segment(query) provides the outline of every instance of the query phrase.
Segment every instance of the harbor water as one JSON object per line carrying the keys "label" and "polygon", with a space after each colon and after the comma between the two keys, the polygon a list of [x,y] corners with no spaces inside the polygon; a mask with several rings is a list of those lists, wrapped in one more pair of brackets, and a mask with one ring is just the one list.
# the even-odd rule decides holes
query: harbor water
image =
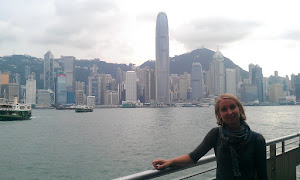
{"label": "harbor water", "polygon": [[[0,121],[0,140],[1,144],[0,153],[0,179],[71,179],[112,179],[146,170],[153,169],[151,162],[157,158],[167,159],[191,152],[202,140],[208,131],[217,125],[213,107],[176,107],[172,108],[110,108],[96,109],[89,113],[77,113],[73,110],[37,109],[32,110],[33,116],[31,120],[19,121]],[[263,135],[267,141],[268,140],[295,133],[300,132],[300,106],[246,106],[247,121],[251,129]],[[297,179],[300,179],[300,169],[298,165],[297,170]]]}

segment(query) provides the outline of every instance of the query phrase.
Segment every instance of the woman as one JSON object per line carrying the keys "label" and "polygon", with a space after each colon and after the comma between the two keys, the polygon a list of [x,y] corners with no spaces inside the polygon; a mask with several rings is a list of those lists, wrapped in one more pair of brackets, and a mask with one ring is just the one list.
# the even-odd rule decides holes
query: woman
{"label": "woman", "polygon": [[196,162],[212,148],[214,148],[217,164],[216,179],[219,180],[224,179],[228,180],[235,179],[268,179],[267,175],[266,160],[266,145],[264,137],[260,134],[252,131],[245,121],[246,119],[244,108],[240,101],[233,94],[223,94],[218,97],[215,106],[215,111],[218,127],[211,129],[199,146],[195,150],[188,154],[180,156],[176,158],[167,160],[159,159],[152,162],[154,167],[159,170],[164,169],[170,166],[186,166]]}

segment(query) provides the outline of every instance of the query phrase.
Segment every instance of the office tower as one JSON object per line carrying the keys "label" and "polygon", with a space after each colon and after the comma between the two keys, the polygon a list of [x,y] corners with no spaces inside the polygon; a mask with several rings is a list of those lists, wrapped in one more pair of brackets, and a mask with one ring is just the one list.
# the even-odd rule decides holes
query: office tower
{"label": "office tower", "polygon": [[274,71],[274,76],[277,77],[278,77],[278,71]]}
{"label": "office tower", "polygon": [[85,86],[85,83],[83,82],[77,81],[79,82],[75,82],[75,98],[76,104],[80,104],[81,105],[86,104]]}
{"label": "office tower", "polygon": [[145,77],[145,102],[148,103],[153,102],[155,99],[155,93],[156,95],[155,90],[156,90],[155,85],[156,85],[155,80],[155,71],[152,69],[147,69]]}
{"label": "office tower", "polygon": [[60,105],[63,104],[67,104],[67,90],[66,86],[67,78],[65,74],[59,74],[57,80],[57,84],[56,91],[57,89],[56,96],[56,104]]}
{"label": "office tower", "polygon": [[171,102],[175,102],[178,101],[179,95],[179,78],[177,74],[171,74],[170,79],[170,100]]}
{"label": "office tower", "polygon": [[124,102],[125,100],[125,87],[124,82],[120,84],[118,84],[118,92],[119,104],[121,104],[123,100]]}
{"label": "office tower", "polygon": [[178,94],[179,100],[184,101],[188,100],[187,99],[187,95],[189,87],[188,86],[188,79],[184,76],[180,76],[178,80]]}
{"label": "office tower", "polygon": [[252,102],[256,101],[258,96],[257,94],[258,90],[257,92],[257,87],[256,85],[244,84],[243,84],[241,88],[241,101],[244,102]]}
{"label": "office tower", "polygon": [[8,89],[8,101],[10,102],[14,102],[15,96],[19,102],[19,84],[15,83],[10,83]]}
{"label": "office tower", "polygon": [[96,104],[96,100],[95,96],[87,96],[87,106],[93,106],[93,108]]}
{"label": "office tower", "polygon": [[294,78],[295,82],[295,85],[294,83],[295,88],[296,100],[296,102],[300,102],[300,73],[297,73],[299,74],[294,76],[295,80]]}
{"label": "office tower", "polygon": [[251,63],[252,64],[249,64],[248,68],[249,66],[249,83],[252,84],[252,67],[253,69],[255,65]]}
{"label": "office tower", "polygon": [[28,79],[26,81],[26,104],[34,104],[35,106],[36,102],[36,80],[32,78]]}
{"label": "office tower", "polygon": [[290,80],[288,75],[287,74],[284,80],[286,86],[286,90],[288,90],[288,91],[292,89],[291,86],[291,80]]}
{"label": "office tower", "polygon": [[54,65],[53,67],[54,61],[54,57],[50,50],[44,56],[44,88],[45,90],[49,90],[50,94],[50,104],[55,104],[55,89],[54,72]]}
{"label": "office tower", "polygon": [[269,96],[269,101],[272,102],[279,102],[279,98],[283,96],[282,85],[278,83],[276,84],[274,84],[270,85]]}
{"label": "office tower", "polygon": [[2,85],[7,84],[7,86],[10,82],[9,80],[10,78],[10,72],[2,72],[1,77],[1,83]]}
{"label": "office tower", "polygon": [[104,99],[104,105],[118,105],[119,103],[118,91],[107,90],[105,94],[105,99],[104,97],[105,101]]}
{"label": "office tower", "polygon": [[209,65],[209,72],[210,70],[209,79],[209,90],[210,88],[209,93],[211,95],[217,95],[224,94],[225,92],[225,75],[224,62],[224,58],[222,54],[218,49],[213,56],[213,60]]}
{"label": "office tower", "polygon": [[25,70],[24,77],[25,75],[25,80],[27,80],[29,75],[31,74],[31,67],[27,65],[25,66]]}
{"label": "office tower", "polygon": [[291,74],[291,88],[294,89],[295,89],[295,74]]}
{"label": "office tower", "polygon": [[121,84],[123,81],[123,70],[122,72],[121,68],[119,68],[117,69],[116,78],[117,84]]}
{"label": "office tower", "polygon": [[101,104],[101,98],[102,84],[101,77],[99,76],[89,76],[88,79],[88,96],[94,96],[95,98],[95,104]]}
{"label": "office tower", "polygon": [[196,99],[203,98],[203,73],[201,64],[198,62],[194,62],[192,66],[191,77],[192,96],[192,99]]}
{"label": "office tower", "polygon": [[61,58],[64,63],[64,72],[66,76],[66,83],[67,99],[67,103],[70,104],[75,103],[75,99],[74,97],[75,87],[74,89],[75,83],[75,57],[71,56],[61,56]]}
{"label": "office tower", "polygon": [[37,92],[37,107],[46,108],[44,107],[48,107],[52,104],[49,103],[52,101],[51,98],[51,90],[38,89]]}
{"label": "office tower", "polygon": [[236,82],[236,70],[234,69],[226,69],[226,93],[230,93],[236,96],[237,93],[236,92],[237,83]]}
{"label": "office tower", "polygon": [[262,68],[260,66],[256,65],[252,68],[252,75],[251,79],[252,85],[257,85],[258,94],[258,98],[259,102],[264,102],[264,98],[263,83],[263,79]]}
{"label": "office tower", "polygon": [[125,86],[126,94],[126,101],[129,102],[136,102],[137,100],[137,81],[136,72],[134,71],[127,71],[126,74]]}
{"label": "office tower", "polygon": [[169,103],[170,92],[169,78],[170,72],[169,51],[169,40],[168,25],[168,21],[167,17],[165,13],[162,12],[158,14],[156,22],[156,61],[155,65],[156,69],[156,101],[162,103]]}

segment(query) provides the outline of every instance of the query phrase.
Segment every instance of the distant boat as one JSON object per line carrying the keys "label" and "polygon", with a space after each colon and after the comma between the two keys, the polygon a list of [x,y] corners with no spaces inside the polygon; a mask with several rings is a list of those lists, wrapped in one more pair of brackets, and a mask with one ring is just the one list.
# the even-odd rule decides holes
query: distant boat
{"label": "distant boat", "polygon": [[30,119],[32,114],[31,113],[31,105],[27,104],[0,104],[0,121],[5,121],[22,120],[28,120]]}
{"label": "distant boat", "polygon": [[74,110],[76,107],[72,105],[68,105],[62,104],[61,105],[57,105],[55,106],[56,110]]}
{"label": "distant boat", "polygon": [[93,112],[93,107],[91,106],[76,106],[75,109],[76,112]]}
{"label": "distant boat", "polygon": [[199,107],[209,107],[210,106],[209,103],[201,103],[200,102]]}
{"label": "distant boat", "polygon": [[121,105],[123,106],[121,107],[126,108],[136,108],[136,104],[132,103],[125,103]]}

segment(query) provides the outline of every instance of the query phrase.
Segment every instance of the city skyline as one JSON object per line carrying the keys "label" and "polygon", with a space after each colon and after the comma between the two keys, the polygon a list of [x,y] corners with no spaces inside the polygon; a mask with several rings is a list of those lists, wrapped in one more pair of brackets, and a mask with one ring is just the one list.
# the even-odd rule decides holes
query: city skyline
{"label": "city skyline", "polygon": [[[299,32],[300,26],[294,23],[299,15],[297,8],[299,4],[295,1],[287,1],[283,3],[267,1],[262,2],[258,1],[244,2],[229,1],[223,2],[214,1],[206,2],[192,1],[188,3],[168,1],[145,1],[141,2],[132,0],[124,2],[116,0],[109,1],[105,0],[101,1],[90,0],[73,2],[69,1],[12,1],[2,0],[0,11],[0,56],[15,54],[27,54],[37,57],[43,57],[45,51],[51,50],[56,57],[65,56],[73,56],[79,59],[88,59],[99,58],[104,61],[115,63],[133,63],[139,65],[148,60],[155,60],[155,27],[155,20],[157,13],[162,11],[168,14],[170,37],[170,57],[188,52],[203,46],[210,49],[216,50],[218,45],[225,57],[229,57],[239,66],[246,70],[250,63],[259,64],[263,69],[264,76],[271,76],[276,69],[280,76],[298,73],[299,62],[294,58],[298,56],[299,47]],[[282,60],[286,63],[281,64]]]}

